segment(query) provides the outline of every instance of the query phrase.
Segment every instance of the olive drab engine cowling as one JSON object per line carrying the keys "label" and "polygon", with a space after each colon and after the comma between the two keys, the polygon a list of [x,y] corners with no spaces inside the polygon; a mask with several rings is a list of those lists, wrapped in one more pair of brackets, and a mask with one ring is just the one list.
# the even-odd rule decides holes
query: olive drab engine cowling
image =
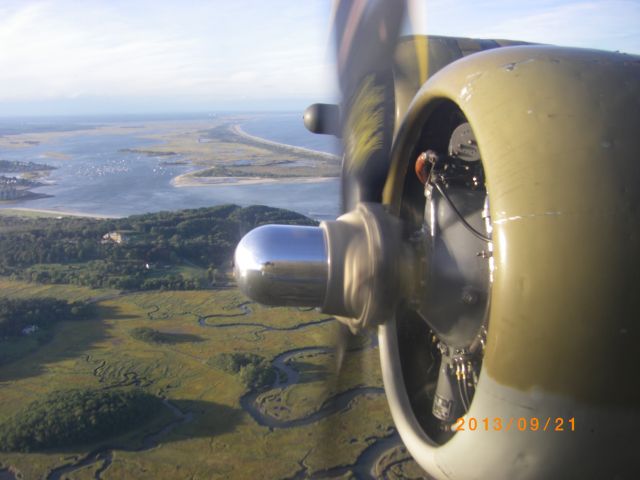
{"label": "olive drab engine cowling", "polygon": [[[268,304],[316,306],[338,318],[352,330],[377,329],[385,390],[394,422],[410,454],[435,479],[633,478],[639,466],[640,396],[636,357],[640,340],[640,161],[640,58],[626,54],[499,41],[412,35],[398,40],[390,69],[360,77],[347,106],[312,106],[304,120],[316,132],[346,135],[369,131],[363,138],[344,138],[343,183],[344,216],[316,227],[267,226],[249,233],[239,244],[235,267],[239,285],[247,295]],[[487,428],[456,428],[473,421]],[[518,428],[518,419],[527,419],[528,428]],[[422,162],[414,175],[414,161],[422,155]],[[377,104],[387,102],[380,116]]]}

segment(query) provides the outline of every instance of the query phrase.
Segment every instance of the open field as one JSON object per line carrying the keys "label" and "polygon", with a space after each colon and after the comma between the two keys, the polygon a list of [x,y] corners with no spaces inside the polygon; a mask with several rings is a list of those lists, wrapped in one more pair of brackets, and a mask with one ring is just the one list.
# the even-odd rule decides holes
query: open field
{"label": "open field", "polygon": [[[117,386],[134,386],[165,399],[166,410],[150,423],[122,437],[87,445],[36,453],[0,453],[0,469],[9,468],[22,478],[114,478],[351,478],[354,474],[365,479],[373,470],[390,478],[419,478],[420,472],[399,445],[382,391],[377,349],[371,337],[353,339],[338,374],[334,347],[339,328],[335,320],[317,312],[288,308],[269,308],[250,303],[235,289],[130,293],[123,296],[112,290],[97,290],[65,285],[46,286],[1,280],[0,294],[15,297],[44,296],[95,302],[99,312],[98,319],[58,323],[52,339],[22,360],[0,367],[0,423],[48,392],[78,388],[102,389]],[[259,391],[246,387],[238,375],[229,374],[209,365],[208,360],[221,353],[255,353],[268,359],[278,371],[278,381]],[[146,327],[187,340],[153,345],[131,337],[131,329]]]}

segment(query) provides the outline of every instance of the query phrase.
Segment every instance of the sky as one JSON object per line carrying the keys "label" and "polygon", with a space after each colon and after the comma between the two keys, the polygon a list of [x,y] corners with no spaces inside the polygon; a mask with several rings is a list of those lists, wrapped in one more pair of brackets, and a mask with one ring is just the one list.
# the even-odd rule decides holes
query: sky
{"label": "sky", "polygon": [[[33,115],[194,112],[222,111],[299,110],[316,101],[336,101],[338,93],[335,82],[333,50],[330,36],[331,0],[0,0],[0,116]],[[486,38],[505,38],[640,54],[640,0],[547,0],[525,1],[492,0],[414,0],[424,11],[418,33]]]}

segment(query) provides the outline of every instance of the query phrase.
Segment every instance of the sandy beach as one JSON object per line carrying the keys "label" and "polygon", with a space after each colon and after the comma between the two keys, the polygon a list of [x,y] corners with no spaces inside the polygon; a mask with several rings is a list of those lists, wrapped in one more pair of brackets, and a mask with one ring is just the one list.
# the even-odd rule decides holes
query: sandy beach
{"label": "sandy beach", "polygon": [[74,211],[70,211],[47,209],[21,208],[1,208],[0,213],[2,215],[12,215],[21,216],[21,215],[38,217],[36,216],[51,217],[67,217],[71,216],[76,217],[87,217],[99,219],[120,218],[112,215],[107,215],[93,214]]}
{"label": "sandy beach", "polygon": [[171,184],[176,187],[217,187],[245,185],[266,184],[309,183],[319,183],[334,180],[338,177],[295,177],[277,178],[255,177],[198,177],[193,175],[194,171],[174,177]]}
{"label": "sandy beach", "polygon": [[302,155],[311,155],[324,158],[328,160],[340,160],[339,156],[328,153],[296,146],[273,141],[269,140],[249,134],[242,129],[240,124],[235,124],[229,128],[235,134],[248,140],[268,146],[272,146],[286,149],[291,152]]}
{"label": "sandy beach", "polygon": [[[260,176],[259,172],[256,176],[234,176],[230,171],[228,176],[199,176],[198,174],[206,169],[184,173],[173,178],[171,184],[175,187],[219,187],[264,184],[319,183],[329,181],[339,177],[314,175],[318,169],[310,167],[307,171],[310,175],[297,175],[273,177],[269,176]],[[326,161],[340,162],[340,158],[332,154],[272,141],[246,133],[240,124],[236,123],[227,127],[232,133],[249,142],[267,147],[277,148],[298,156],[315,158],[321,162]]]}

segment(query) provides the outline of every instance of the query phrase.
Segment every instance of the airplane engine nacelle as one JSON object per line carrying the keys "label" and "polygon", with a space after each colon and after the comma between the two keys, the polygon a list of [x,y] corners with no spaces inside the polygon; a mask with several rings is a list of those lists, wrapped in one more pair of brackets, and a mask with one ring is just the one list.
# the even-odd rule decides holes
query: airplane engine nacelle
{"label": "airplane engine nacelle", "polygon": [[[424,84],[407,107],[408,92],[416,92],[411,69],[400,62],[394,72],[394,99],[400,124],[380,121],[394,131],[390,162],[387,154],[347,156],[343,168],[343,202],[351,211],[318,227],[269,226],[251,231],[236,250],[236,277],[245,294],[271,305],[316,305],[356,330],[378,327],[383,380],[394,422],[409,452],[433,478],[444,479],[634,478],[640,467],[640,386],[637,362],[640,334],[640,57],[599,51],[530,45],[500,48],[471,54],[445,65]],[[373,145],[353,133],[378,130],[353,127],[371,119],[370,111],[357,105],[358,94],[343,125],[351,125],[352,145]],[[362,101],[365,106],[376,105],[377,89],[365,82],[369,89]],[[411,59],[410,42],[400,44],[398,58]],[[443,45],[461,45],[450,39],[436,39]],[[377,176],[388,171],[385,184]]]}
{"label": "airplane engine nacelle", "polygon": [[[438,403],[465,397],[464,392],[439,397],[445,354],[433,353],[438,331],[456,328],[456,310],[443,304],[436,308],[399,307],[394,318],[380,326],[380,345],[385,389],[396,425],[410,453],[436,479],[632,478],[639,467],[640,394],[637,353],[640,342],[640,81],[640,57],[616,53],[542,46],[518,46],[479,53],[451,63],[426,82],[412,101],[394,141],[391,166],[383,197],[389,211],[416,229],[426,220],[427,227],[447,231],[442,216],[412,169],[420,152],[450,149],[456,127],[466,122],[473,133],[468,145],[477,149],[483,166],[487,198],[490,241],[485,249],[474,252],[488,262],[489,283],[481,365],[466,370],[479,378],[459,420],[437,421]],[[441,260],[427,253],[427,286],[437,277],[447,281],[450,270],[433,273]],[[448,373],[455,388],[457,371]]]}

